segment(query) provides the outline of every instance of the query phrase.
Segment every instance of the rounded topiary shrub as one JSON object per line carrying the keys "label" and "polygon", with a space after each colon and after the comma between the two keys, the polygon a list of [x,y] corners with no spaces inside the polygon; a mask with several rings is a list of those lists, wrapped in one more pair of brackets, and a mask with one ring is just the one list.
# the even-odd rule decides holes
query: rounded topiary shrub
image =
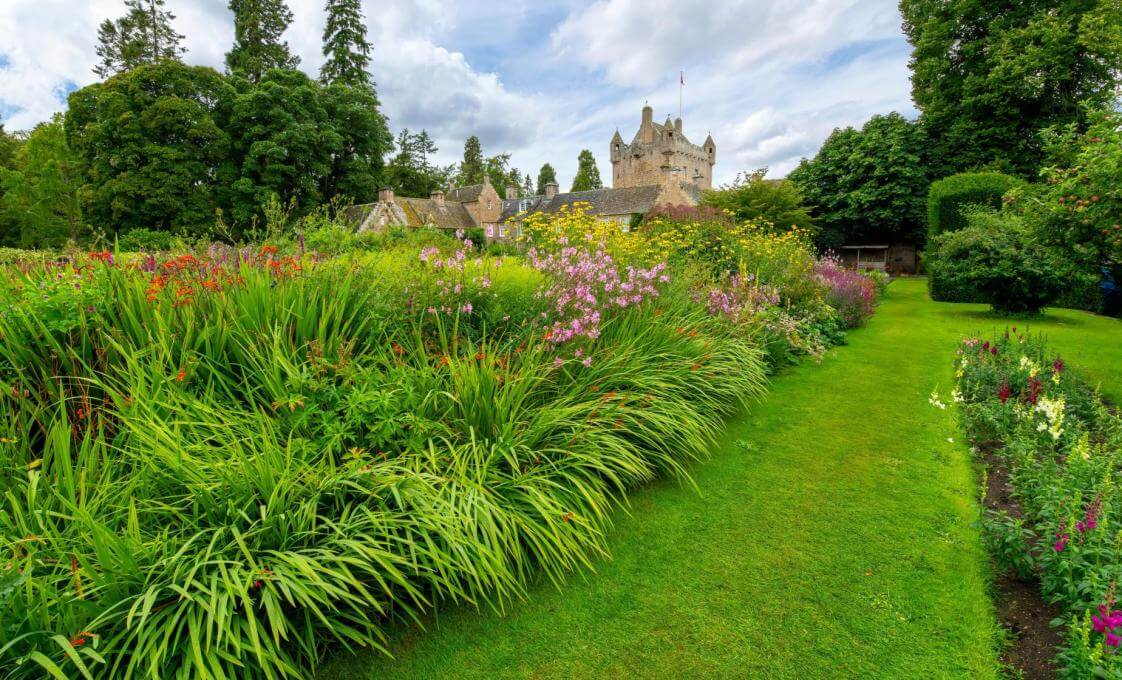
{"label": "rounded topiary shrub", "polygon": [[1017,216],[979,209],[967,213],[967,227],[937,236],[931,243],[927,257],[929,288],[934,299],[944,301],[989,303],[997,312],[1033,314],[1056,302],[1062,290],[1058,269],[1047,250],[1035,242]]}
{"label": "rounded topiary shrub", "polygon": [[929,239],[940,234],[961,229],[967,226],[967,214],[972,208],[980,206],[998,209],[1002,204],[1002,198],[1009,190],[1024,184],[1023,180],[1009,175],[997,172],[977,172],[956,174],[934,182],[929,189],[928,198],[928,227]]}

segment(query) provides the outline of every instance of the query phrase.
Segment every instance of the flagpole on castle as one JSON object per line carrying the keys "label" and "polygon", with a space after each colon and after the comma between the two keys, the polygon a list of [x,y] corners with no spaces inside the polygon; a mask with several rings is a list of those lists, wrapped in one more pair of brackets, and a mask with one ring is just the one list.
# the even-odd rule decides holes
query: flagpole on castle
{"label": "flagpole on castle", "polygon": [[680,71],[680,81],[679,104],[679,119],[682,118],[682,103],[684,84],[684,71]]}

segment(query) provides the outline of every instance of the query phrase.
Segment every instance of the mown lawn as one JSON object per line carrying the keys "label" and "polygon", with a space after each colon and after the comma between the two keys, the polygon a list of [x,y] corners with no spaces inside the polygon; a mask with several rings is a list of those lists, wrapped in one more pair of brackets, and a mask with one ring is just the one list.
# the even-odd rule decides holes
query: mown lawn
{"label": "mown lawn", "polygon": [[[952,414],[927,403],[933,389],[950,392],[952,352],[963,333],[996,331],[1007,324],[978,306],[931,303],[922,279],[896,281],[874,320],[818,365],[805,365],[777,377],[766,401],[733,422],[713,449],[712,460],[693,469],[697,490],[666,481],[634,494],[631,515],[620,516],[612,540],[614,559],[598,564],[596,573],[573,577],[561,592],[544,583],[502,615],[456,607],[419,629],[402,627],[391,644],[395,660],[372,654],[342,655],[320,672],[323,678],[651,677],[996,677],[998,636],[986,589],[988,566],[972,522],[976,515],[976,479]],[[1060,309],[1027,326],[1045,333],[1073,366],[1103,380],[1104,393],[1117,401],[1122,395],[1122,323]]]}

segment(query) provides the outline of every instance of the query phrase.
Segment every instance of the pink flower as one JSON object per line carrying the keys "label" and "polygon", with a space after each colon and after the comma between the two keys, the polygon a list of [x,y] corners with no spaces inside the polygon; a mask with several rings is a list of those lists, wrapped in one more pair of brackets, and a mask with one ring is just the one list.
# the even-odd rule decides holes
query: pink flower
{"label": "pink flower", "polygon": [[1122,640],[1122,638],[1116,635],[1112,632],[1107,632],[1105,638],[1105,644],[1108,646],[1117,648]]}
{"label": "pink flower", "polygon": [[466,314],[471,314],[473,310],[473,306],[471,302],[468,302],[461,306],[461,311]]}
{"label": "pink flower", "polygon": [[592,366],[592,359],[591,357],[587,357],[581,362],[583,366],[588,367]]}

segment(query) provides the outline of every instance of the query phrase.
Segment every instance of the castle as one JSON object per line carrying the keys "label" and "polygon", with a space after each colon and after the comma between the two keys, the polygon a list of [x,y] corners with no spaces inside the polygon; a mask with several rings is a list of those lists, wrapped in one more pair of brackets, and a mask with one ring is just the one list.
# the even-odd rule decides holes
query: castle
{"label": "castle", "polygon": [[683,122],[680,117],[671,122],[669,115],[663,125],[653,123],[653,110],[648,104],[642,108],[641,124],[630,144],[624,144],[618,128],[611,140],[609,149],[612,166],[613,188],[623,188],[652,185],[669,186],[679,183],[691,184],[702,190],[712,189],[712,169],[716,161],[715,143],[710,135],[700,147],[691,143],[683,132]]}
{"label": "castle", "polygon": [[712,170],[716,160],[716,147],[710,135],[701,146],[691,143],[685,136],[681,117],[661,124],[653,123],[653,109],[645,104],[639,128],[630,144],[624,144],[618,129],[610,140],[609,149],[612,168],[612,188],[562,193],[556,183],[545,184],[542,195],[520,197],[518,187],[506,187],[502,198],[486,177],[484,183],[434,192],[427,199],[396,197],[390,188],[380,189],[378,203],[352,206],[346,213],[346,218],[356,224],[359,231],[376,231],[392,226],[428,227],[449,230],[482,228],[488,239],[506,240],[521,234],[521,222],[527,215],[538,212],[556,212],[578,203],[602,221],[616,223],[624,232],[655,207],[666,205],[698,205],[702,191],[712,188]]}

